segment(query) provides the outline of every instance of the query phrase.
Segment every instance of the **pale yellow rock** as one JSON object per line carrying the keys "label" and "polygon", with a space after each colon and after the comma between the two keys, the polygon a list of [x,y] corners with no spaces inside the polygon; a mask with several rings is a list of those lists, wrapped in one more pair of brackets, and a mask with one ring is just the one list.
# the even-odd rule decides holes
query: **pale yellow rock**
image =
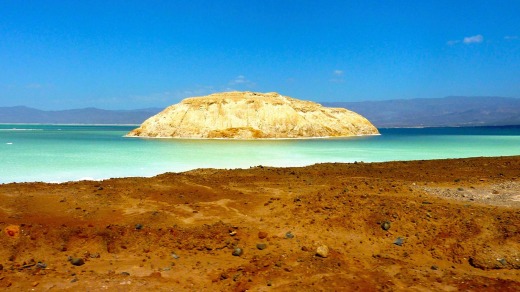
{"label": "pale yellow rock", "polygon": [[329,249],[328,246],[324,245],[317,247],[316,254],[317,256],[325,258],[328,257],[329,253]]}
{"label": "pale yellow rock", "polygon": [[127,136],[132,137],[177,138],[230,138],[245,139],[268,138],[302,138],[325,137],[341,137],[378,134],[378,130],[363,116],[343,108],[327,108],[313,102],[300,100],[284,96],[277,93],[234,92],[214,93],[208,96],[188,98],[167,108],[160,113],[148,119],[138,128],[131,131]]}

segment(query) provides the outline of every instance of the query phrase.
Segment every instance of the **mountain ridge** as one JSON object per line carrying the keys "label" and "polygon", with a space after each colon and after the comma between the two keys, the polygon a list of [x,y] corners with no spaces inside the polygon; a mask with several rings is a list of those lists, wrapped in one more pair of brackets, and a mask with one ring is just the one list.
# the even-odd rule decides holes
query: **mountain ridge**
{"label": "mountain ridge", "polygon": [[495,126],[520,125],[520,98],[483,96],[449,96],[441,98],[406,99],[375,101],[349,102],[325,102],[324,105],[345,107],[357,112],[371,120],[373,124],[379,127],[451,127],[474,126]]}
{"label": "mountain ridge", "polygon": [[[469,96],[448,96],[441,98],[422,98],[370,101],[348,102],[321,102],[323,106],[343,107],[363,115],[377,127],[383,128],[404,127],[447,127],[476,126],[495,126],[520,125],[520,98],[484,96],[473,97]],[[147,108],[131,110],[106,110],[92,107],[88,108],[61,110],[41,110],[24,106],[12,106],[10,107],[0,107],[0,123],[4,123],[75,124],[140,124],[147,119],[163,110],[163,108]]]}

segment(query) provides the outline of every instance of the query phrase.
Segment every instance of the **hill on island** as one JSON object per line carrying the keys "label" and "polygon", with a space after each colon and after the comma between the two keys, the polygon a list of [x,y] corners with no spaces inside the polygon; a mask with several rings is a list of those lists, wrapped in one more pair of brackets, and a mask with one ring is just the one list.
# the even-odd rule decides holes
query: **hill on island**
{"label": "hill on island", "polygon": [[188,98],[175,105],[170,106],[160,113],[148,119],[138,128],[130,132],[127,136],[132,137],[177,138],[234,138],[245,139],[268,138],[304,138],[327,137],[341,137],[378,134],[378,130],[365,118],[358,114],[343,108],[327,108],[313,102],[300,100],[275,93],[235,92],[224,92],[201,97]]}

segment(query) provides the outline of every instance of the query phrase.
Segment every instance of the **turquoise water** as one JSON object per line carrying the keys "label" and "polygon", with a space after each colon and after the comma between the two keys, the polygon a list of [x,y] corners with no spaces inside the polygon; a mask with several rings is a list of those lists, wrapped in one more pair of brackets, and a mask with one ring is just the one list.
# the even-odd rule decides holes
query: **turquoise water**
{"label": "turquoise water", "polygon": [[242,141],[234,140],[193,140],[123,138],[134,126],[82,126],[60,125],[0,125],[0,183],[37,181],[54,182],[88,179],[101,179],[113,177],[150,176],[166,172],[177,172],[200,168],[246,168],[259,165],[270,166],[302,166],[322,162],[348,162],[361,161],[370,162],[488,156],[520,155],[520,126],[508,127],[398,129],[379,129],[382,135],[374,136],[337,139],[269,140]]}

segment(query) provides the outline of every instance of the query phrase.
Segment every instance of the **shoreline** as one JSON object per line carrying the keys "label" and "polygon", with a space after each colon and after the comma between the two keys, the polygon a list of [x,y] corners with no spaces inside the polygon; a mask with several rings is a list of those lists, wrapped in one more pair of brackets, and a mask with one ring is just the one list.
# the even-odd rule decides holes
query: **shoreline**
{"label": "shoreline", "polygon": [[290,138],[292,137],[280,138],[216,138],[194,137],[160,137],[138,136],[132,136],[124,135],[123,138],[131,138],[152,139],[161,139],[184,140],[212,140],[235,141],[261,141],[268,140],[266,141],[289,140],[306,140],[323,139],[336,140],[353,138],[364,137],[377,136],[381,136],[382,134],[379,133],[375,134],[369,134],[346,136],[333,136],[311,137],[298,137]]}
{"label": "shoreline", "polygon": [[[216,168],[212,167],[208,168],[195,168],[182,171],[169,171],[161,173],[152,174],[147,176],[138,175],[138,176],[105,177],[96,178],[92,177],[82,177],[77,179],[58,181],[53,180],[47,181],[38,180],[30,181],[22,181],[0,182],[0,186],[4,185],[13,184],[47,183],[50,184],[59,184],[75,182],[97,182],[114,179],[142,179],[151,178],[169,173],[181,174],[202,169],[210,169],[218,171],[233,170],[244,170],[253,168],[258,166],[251,166],[248,168]],[[336,164],[340,165],[345,164],[370,164],[393,163],[403,163],[421,161],[449,161],[465,159],[472,159],[515,158],[520,157],[520,155],[496,156],[486,156],[466,157],[450,158],[428,159],[402,160],[367,162],[363,161],[341,162],[321,162],[303,165],[272,166],[268,165],[260,165],[264,167],[284,169],[291,168],[304,168],[322,164]]]}

